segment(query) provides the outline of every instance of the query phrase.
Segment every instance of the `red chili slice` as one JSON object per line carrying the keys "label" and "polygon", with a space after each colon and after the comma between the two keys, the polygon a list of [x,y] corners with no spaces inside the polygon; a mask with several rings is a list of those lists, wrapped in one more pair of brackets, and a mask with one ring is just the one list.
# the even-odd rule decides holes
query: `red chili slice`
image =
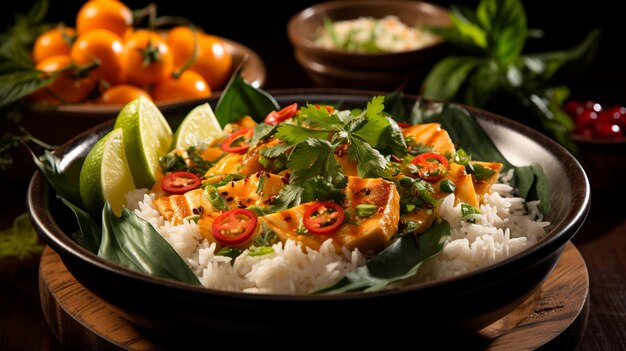
{"label": "red chili slice", "polygon": [[322,105],[316,104],[314,105],[319,111],[321,108],[325,108],[328,113],[332,114],[334,110],[334,107],[329,105]]}
{"label": "red chili slice", "polygon": [[441,154],[433,152],[426,152],[428,153],[423,153],[415,157],[411,163],[416,165],[418,169],[418,175],[420,178],[429,182],[434,182],[444,177],[447,172],[449,165],[448,160]]}
{"label": "red chili slice", "polygon": [[330,202],[317,202],[307,208],[304,214],[303,223],[304,225],[311,233],[321,235],[327,235],[334,234],[340,227],[344,219],[344,210],[337,204]]}
{"label": "red chili slice", "polygon": [[268,114],[264,121],[264,123],[271,125],[275,125],[288,119],[292,117],[297,113],[298,109],[298,103],[294,103],[289,105],[278,111],[273,111]]}
{"label": "red chili slice", "polygon": [[222,143],[220,147],[223,151],[233,153],[245,153],[250,146],[249,141],[252,136],[253,132],[253,128],[241,128],[233,133]]}
{"label": "red chili slice", "polygon": [[165,175],[161,180],[160,183],[161,188],[165,191],[169,193],[176,194],[181,194],[199,187],[201,184],[201,179],[196,175],[192,173],[188,172],[176,172]]}
{"label": "red chili slice", "polygon": [[255,213],[246,209],[239,208],[224,212],[213,221],[212,228],[213,237],[223,245],[237,245],[247,240],[253,233],[257,224],[257,217]]}

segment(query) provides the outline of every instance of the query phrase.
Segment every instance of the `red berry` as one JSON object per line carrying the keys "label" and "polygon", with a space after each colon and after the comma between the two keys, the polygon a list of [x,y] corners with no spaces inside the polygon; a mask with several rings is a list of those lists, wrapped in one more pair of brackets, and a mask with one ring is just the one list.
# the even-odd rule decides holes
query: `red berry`
{"label": "red berry", "polygon": [[610,109],[605,111],[604,116],[602,116],[602,120],[606,120],[609,123],[614,123],[618,125],[623,129],[626,128],[626,107],[620,106],[615,106]]}
{"label": "red berry", "polygon": [[619,125],[615,124],[607,123],[600,123],[595,126],[594,132],[594,136],[601,138],[613,138],[622,137],[622,130]]}
{"label": "red berry", "polygon": [[583,110],[584,108],[582,104],[578,101],[574,100],[570,100],[563,105],[563,110],[567,113],[573,118],[577,117]]}
{"label": "red berry", "polygon": [[586,109],[591,109],[595,111],[595,112],[599,112],[602,110],[602,106],[598,103],[597,102],[592,100],[589,100],[585,102],[584,107]]}
{"label": "red berry", "polygon": [[592,109],[586,108],[577,116],[576,121],[576,125],[578,129],[584,128],[588,126],[590,126],[596,123],[599,117],[598,112]]}

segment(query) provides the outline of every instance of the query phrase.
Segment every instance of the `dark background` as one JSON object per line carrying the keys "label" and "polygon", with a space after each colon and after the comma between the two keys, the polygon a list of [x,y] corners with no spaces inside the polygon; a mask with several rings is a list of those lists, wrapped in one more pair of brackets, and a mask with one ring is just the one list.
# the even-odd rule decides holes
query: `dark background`
{"label": "dark background", "polygon": [[[626,66],[623,51],[626,40],[626,30],[624,26],[624,12],[618,9],[619,1],[599,0],[577,4],[572,1],[554,0],[524,2],[530,27],[543,29],[545,38],[528,41],[526,52],[567,49],[577,45],[592,28],[602,28],[602,33],[598,54],[590,67],[567,82],[572,91],[572,97],[583,100],[592,99],[608,105],[617,104],[626,104]],[[319,1],[303,0],[281,1],[223,1],[219,2],[191,0],[156,0],[159,15],[183,16],[198,24],[207,32],[235,40],[253,49],[264,59],[268,70],[266,89],[313,86],[311,82],[296,63],[286,33],[286,25],[290,17],[300,10]],[[50,9],[47,18],[49,22],[62,22],[74,26],[76,14],[84,0],[50,0]],[[13,20],[13,13],[27,11],[34,0],[5,1],[0,16],[0,29],[6,28]],[[440,0],[430,2],[447,7],[453,3],[475,7],[478,0]],[[125,0],[126,4],[132,9],[143,8],[152,1],[146,0]],[[280,58],[273,63],[267,58]]]}

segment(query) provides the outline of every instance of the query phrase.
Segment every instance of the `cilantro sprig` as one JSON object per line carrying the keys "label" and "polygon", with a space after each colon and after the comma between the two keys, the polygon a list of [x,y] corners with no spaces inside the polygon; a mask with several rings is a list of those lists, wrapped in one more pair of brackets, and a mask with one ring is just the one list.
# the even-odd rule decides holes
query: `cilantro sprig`
{"label": "cilantro sprig", "polygon": [[293,172],[292,182],[298,183],[309,177],[318,176],[330,179],[335,183],[340,182],[343,176],[340,165],[334,155],[345,151],[346,156],[351,160],[356,162],[358,175],[362,177],[390,177],[385,156],[392,155],[403,157],[406,153],[406,143],[402,134],[396,123],[384,113],[384,96],[376,96],[367,104],[366,109],[355,114],[332,111],[310,104],[302,108],[294,120],[295,124],[282,124],[277,127],[275,136],[288,145],[293,147],[288,160],[288,166]]}
{"label": "cilantro sprig", "polygon": [[276,128],[258,127],[260,133],[278,138],[282,143],[262,150],[260,155],[269,159],[287,156],[287,166],[291,171],[289,184],[284,187],[270,205],[265,208],[264,212],[277,212],[309,201],[324,200],[331,200],[339,203],[343,202],[345,195],[343,191],[347,181],[338,158],[347,157],[356,163],[358,176],[363,177],[378,177],[390,179],[393,174],[386,157],[393,155],[400,157],[406,156],[406,143],[399,127],[384,111],[384,96],[376,96],[369,102],[364,110],[343,111],[329,110],[310,104],[302,107],[291,123],[281,123]]}

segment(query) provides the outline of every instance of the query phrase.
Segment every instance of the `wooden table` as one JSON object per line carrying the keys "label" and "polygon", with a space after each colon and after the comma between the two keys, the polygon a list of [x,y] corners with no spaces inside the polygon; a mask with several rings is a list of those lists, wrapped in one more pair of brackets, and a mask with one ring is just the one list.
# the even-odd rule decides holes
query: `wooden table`
{"label": "wooden table", "polygon": [[[589,315],[586,328],[577,350],[626,350],[626,206],[612,207],[607,202],[614,198],[621,202],[626,196],[626,187],[620,182],[611,193],[593,192],[592,207],[586,222],[573,241],[585,259],[589,272],[590,286]],[[28,260],[0,259],[0,350],[58,350],[62,348],[48,329],[40,310],[37,281],[38,257]],[[285,36],[284,27],[289,14],[313,1],[296,3],[271,20],[256,22],[258,31],[229,32],[229,28],[206,25],[205,29],[244,43],[259,53],[268,66],[267,89],[310,87],[311,83],[293,59],[292,49]],[[611,103],[626,103],[624,95],[626,78],[622,58],[610,49],[611,40],[621,37],[605,32],[606,41],[601,48],[605,53],[591,71],[581,76],[571,87],[575,95],[596,99],[606,99]],[[574,7],[568,3],[557,12],[543,12],[547,22],[537,23],[538,11],[528,9],[528,14],[535,14],[534,27],[546,29],[547,33],[569,37],[569,28],[578,29],[576,38],[582,38],[578,34],[597,24],[604,24],[610,29],[623,30],[618,11],[600,11],[597,6],[586,10],[584,15],[577,15]],[[7,228],[15,216],[25,211],[26,179],[8,180],[0,175],[0,228]],[[191,19],[199,23],[213,21],[216,16],[208,17],[200,13]],[[558,15],[559,20],[554,29],[545,27]],[[184,8],[190,4],[178,6],[180,1],[170,2],[171,8]],[[561,47],[566,48],[578,42],[570,38]],[[243,21],[254,21],[253,16],[244,14]],[[72,12],[64,8],[55,10],[58,16],[62,12]],[[180,11],[172,11],[165,9],[162,13],[180,14]],[[71,16],[67,15],[62,20],[72,23]],[[276,33],[271,36],[266,35],[270,30]],[[266,23],[268,30],[264,32],[262,28]],[[571,21],[569,27],[562,21]]]}

